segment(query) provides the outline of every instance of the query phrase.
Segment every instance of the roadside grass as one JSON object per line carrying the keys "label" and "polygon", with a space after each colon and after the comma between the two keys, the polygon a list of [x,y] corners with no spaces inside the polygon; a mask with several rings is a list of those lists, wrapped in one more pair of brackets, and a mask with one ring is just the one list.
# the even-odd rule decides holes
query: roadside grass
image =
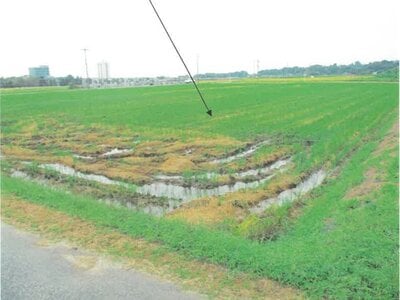
{"label": "roadside grass", "polygon": [[264,212],[261,216],[252,215],[248,215],[241,223],[237,224],[233,223],[231,226],[230,230],[239,235],[250,239],[262,241],[274,240],[281,235],[284,230],[288,227],[288,225],[293,218],[293,213],[291,213],[291,210],[299,205],[300,201],[297,201],[295,205],[288,203],[280,206],[276,205],[271,207]]}
{"label": "roadside grass", "polygon": [[132,268],[149,273],[164,280],[172,281],[186,289],[198,291],[199,293],[208,295],[211,299],[304,299],[304,295],[300,291],[282,285],[273,281],[249,274],[229,270],[220,266],[191,259],[186,256],[170,250],[166,247],[158,243],[151,243],[141,239],[136,239],[109,228],[97,226],[90,222],[74,217],[69,216],[61,212],[14,197],[5,196],[2,200],[2,221],[28,231],[32,231],[41,235],[42,239],[39,246],[47,246],[54,243],[67,242],[72,246],[82,247],[100,254],[104,254],[116,260],[126,268]]}
{"label": "roadside grass", "polygon": [[[257,243],[228,233],[199,226],[193,226],[181,221],[154,217],[120,208],[109,207],[92,199],[56,190],[50,190],[45,187],[21,180],[2,176],[2,190],[5,197],[13,196],[60,211],[72,217],[76,217],[91,222],[100,228],[109,228],[135,238],[142,238],[151,242],[161,243],[168,249],[189,257],[222,265],[231,270],[235,270],[273,279],[303,290],[311,297],[347,298],[398,299],[398,196],[397,175],[398,163],[397,148],[374,155],[379,136],[384,136],[383,131],[388,126],[383,126],[375,140],[367,141],[348,161],[337,178],[328,181],[326,185],[315,190],[311,195],[302,214],[288,231],[273,242]],[[360,199],[344,199],[346,192],[361,182],[364,172],[371,167],[377,168],[386,177],[380,188]]]}

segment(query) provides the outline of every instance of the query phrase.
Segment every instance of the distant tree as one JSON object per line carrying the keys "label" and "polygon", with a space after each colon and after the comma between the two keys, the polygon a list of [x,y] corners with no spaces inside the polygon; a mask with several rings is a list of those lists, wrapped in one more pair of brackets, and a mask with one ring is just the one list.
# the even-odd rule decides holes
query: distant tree
{"label": "distant tree", "polygon": [[309,76],[342,75],[350,74],[359,75],[366,75],[379,74],[398,67],[399,61],[390,61],[384,60],[379,62],[374,62],[367,64],[363,64],[358,61],[354,63],[347,65],[339,65],[335,64],[328,66],[317,65],[313,65],[308,67],[287,67],[280,69],[275,69],[263,70],[259,71],[258,75],[268,77],[277,77],[288,76],[290,77]]}

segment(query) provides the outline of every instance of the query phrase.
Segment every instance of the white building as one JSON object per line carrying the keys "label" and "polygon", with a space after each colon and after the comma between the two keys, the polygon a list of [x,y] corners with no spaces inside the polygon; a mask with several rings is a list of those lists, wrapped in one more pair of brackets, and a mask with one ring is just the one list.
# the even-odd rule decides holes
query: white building
{"label": "white building", "polygon": [[103,80],[104,79],[109,79],[110,77],[109,70],[109,66],[108,62],[102,61],[97,64],[98,68],[98,78]]}

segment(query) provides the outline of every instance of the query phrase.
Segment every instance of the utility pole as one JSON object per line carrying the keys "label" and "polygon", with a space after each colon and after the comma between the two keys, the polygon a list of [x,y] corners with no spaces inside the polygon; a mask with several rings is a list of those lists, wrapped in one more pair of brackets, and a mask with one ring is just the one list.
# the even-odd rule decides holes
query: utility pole
{"label": "utility pole", "polygon": [[199,80],[199,54],[197,54],[196,57],[196,68],[197,66],[196,72],[197,76],[197,80]]}
{"label": "utility pole", "polygon": [[258,77],[259,69],[259,63],[260,63],[259,59],[257,59],[256,66],[256,77]]}
{"label": "utility pole", "polygon": [[84,52],[85,63],[86,77],[86,81],[88,81],[89,77],[88,69],[87,58],[87,51],[90,49],[85,48],[84,49],[80,49]]}

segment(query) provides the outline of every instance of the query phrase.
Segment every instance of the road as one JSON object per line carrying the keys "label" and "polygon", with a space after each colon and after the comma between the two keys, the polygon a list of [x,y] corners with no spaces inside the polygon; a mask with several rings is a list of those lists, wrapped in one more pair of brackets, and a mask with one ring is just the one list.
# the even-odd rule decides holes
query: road
{"label": "road", "polygon": [[63,244],[50,245],[43,242],[39,236],[21,231],[7,224],[1,223],[1,300],[7,300],[28,299],[32,300],[41,299],[163,299],[204,299],[200,295],[183,291],[173,284],[156,279],[147,274],[132,270],[125,269],[120,265],[105,258],[95,254]]}

